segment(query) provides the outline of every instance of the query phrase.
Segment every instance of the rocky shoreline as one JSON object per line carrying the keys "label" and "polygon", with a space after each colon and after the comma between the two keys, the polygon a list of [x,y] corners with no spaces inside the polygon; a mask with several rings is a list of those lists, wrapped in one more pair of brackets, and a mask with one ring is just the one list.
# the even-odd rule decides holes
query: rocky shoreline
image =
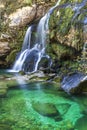
{"label": "rocky shoreline", "polygon": [[[44,83],[47,82],[51,83],[53,88],[57,89],[57,91],[63,91],[67,92],[67,93],[72,95],[72,94],[76,95],[81,94],[87,94],[87,76],[80,73],[73,73],[70,75],[66,76],[63,78],[58,75],[54,73],[55,74],[50,73],[52,74],[45,74],[41,71],[38,71],[38,72],[30,74],[23,74],[22,72],[18,74],[18,73],[13,74],[9,73],[5,73],[2,75],[0,75],[0,97],[5,97],[7,93],[8,90],[11,89],[19,88],[20,86],[24,86],[30,83],[40,82]],[[22,89],[26,89],[26,87],[21,87]]]}

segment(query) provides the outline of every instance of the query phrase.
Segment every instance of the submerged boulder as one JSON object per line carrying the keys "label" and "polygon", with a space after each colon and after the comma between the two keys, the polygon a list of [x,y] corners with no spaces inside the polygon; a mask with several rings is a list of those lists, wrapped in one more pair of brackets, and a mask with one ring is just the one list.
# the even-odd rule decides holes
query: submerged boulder
{"label": "submerged boulder", "polygon": [[[33,102],[32,105],[33,109],[40,114],[44,116],[51,117],[52,117],[56,119],[57,120],[57,119],[61,120],[61,116],[55,105],[51,103],[47,103],[37,102]],[[58,117],[56,118],[55,117]]]}
{"label": "submerged boulder", "polygon": [[79,73],[75,73],[69,76],[66,76],[63,80],[61,85],[62,89],[63,89],[68,93],[74,94],[78,94],[87,92],[87,76],[83,75],[85,74]]}

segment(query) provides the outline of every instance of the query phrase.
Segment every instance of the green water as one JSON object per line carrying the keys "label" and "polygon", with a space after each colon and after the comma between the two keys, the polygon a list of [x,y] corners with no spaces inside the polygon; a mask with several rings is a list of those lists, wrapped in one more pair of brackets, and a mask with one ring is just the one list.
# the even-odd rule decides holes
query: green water
{"label": "green water", "polygon": [[[87,120],[87,97],[77,97],[79,98],[69,96],[65,93],[61,91],[57,91],[56,89],[52,89],[53,84],[49,83],[30,83],[30,84],[26,86],[26,89],[16,88],[8,91],[7,96],[4,98],[0,98],[0,130],[86,130],[87,128],[86,122]],[[54,117],[43,116],[33,109],[32,105],[34,102],[36,103],[40,102],[44,104],[45,103],[49,103],[55,105],[56,108],[60,114],[61,118],[61,120],[55,120]],[[81,121],[82,119],[83,121],[83,122]]]}

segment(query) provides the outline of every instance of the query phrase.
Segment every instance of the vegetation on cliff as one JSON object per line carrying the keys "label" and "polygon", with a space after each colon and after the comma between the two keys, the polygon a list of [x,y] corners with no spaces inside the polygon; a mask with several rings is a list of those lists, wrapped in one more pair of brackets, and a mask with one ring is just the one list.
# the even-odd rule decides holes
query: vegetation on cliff
{"label": "vegetation on cliff", "polygon": [[[87,5],[86,4],[77,10],[75,10],[76,7],[80,7],[80,5],[82,1],[80,0],[76,3],[75,0],[68,0],[70,1],[64,0],[64,1],[60,1],[60,5],[62,6],[57,7],[52,14],[49,21],[49,41],[48,41],[46,50],[47,52],[51,57],[53,61],[54,67],[55,65],[56,64],[56,67],[59,71],[59,68],[57,67],[62,66],[63,68],[63,64],[67,66],[67,64],[69,64],[71,69],[72,68],[77,68],[74,70],[86,71],[86,61],[83,60],[86,58],[86,50],[85,52],[81,51],[83,50],[84,42],[85,44],[87,40],[86,35],[86,24],[84,24],[84,19],[85,21],[87,13],[86,9]],[[37,22],[47,11],[51,6],[55,5],[55,1],[54,0],[48,1],[39,0],[35,1],[29,0],[17,0],[17,2],[14,0],[13,1],[13,2],[10,0],[4,0],[0,2],[0,15],[1,13],[0,22],[0,39],[1,43],[0,43],[2,46],[2,43],[8,42],[8,46],[7,46],[9,49],[6,53],[4,57],[0,56],[0,66],[2,67],[3,65],[7,67],[11,66],[13,63],[16,57],[17,54],[18,56],[18,52],[20,52],[22,45],[25,33],[29,25],[29,24],[33,23],[37,23]],[[11,18],[9,22],[8,17],[10,18],[10,15],[13,15],[13,23],[16,19],[14,17],[19,14],[18,13],[17,9],[21,9],[20,12],[22,11],[23,7],[33,7],[32,4],[36,4],[36,7],[34,7],[34,11],[36,8],[36,13],[38,12],[40,15],[37,14],[37,18],[35,17],[32,22],[27,22],[21,26],[19,24],[16,26],[11,27],[10,28],[9,23],[11,23]],[[44,8],[43,12],[45,13],[42,16],[41,13],[41,9]],[[83,70],[83,66],[85,66],[85,69]],[[73,63],[71,67],[71,62]],[[57,65],[55,62],[57,61]]]}

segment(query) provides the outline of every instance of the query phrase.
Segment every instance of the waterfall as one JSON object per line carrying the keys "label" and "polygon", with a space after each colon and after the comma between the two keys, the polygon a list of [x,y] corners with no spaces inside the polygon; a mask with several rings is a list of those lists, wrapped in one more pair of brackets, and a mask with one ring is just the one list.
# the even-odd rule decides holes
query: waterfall
{"label": "waterfall", "polygon": [[35,42],[33,47],[31,47],[32,43],[31,41],[32,33],[32,26],[29,27],[26,33],[23,44],[19,57],[16,60],[11,71],[16,72],[22,71],[27,72],[34,72],[38,70],[38,65],[40,61],[43,58],[41,57],[45,57],[49,59],[49,56],[45,54],[45,50],[46,46],[47,38],[49,32],[49,28],[48,25],[50,16],[54,10],[59,4],[61,0],[59,0],[56,5],[52,7],[44,17],[42,17],[37,27],[36,33],[37,35],[35,39]]}
{"label": "waterfall", "polygon": [[13,71],[18,72],[22,70],[22,67],[24,62],[26,58],[27,53],[30,48],[31,32],[32,26],[30,26],[27,30],[24,40],[21,52],[19,56],[16,60],[11,71]]}
{"label": "waterfall", "polygon": [[27,30],[24,40],[22,48],[22,52],[26,49],[30,49],[30,45],[31,37],[32,30],[32,26],[30,26]]}

